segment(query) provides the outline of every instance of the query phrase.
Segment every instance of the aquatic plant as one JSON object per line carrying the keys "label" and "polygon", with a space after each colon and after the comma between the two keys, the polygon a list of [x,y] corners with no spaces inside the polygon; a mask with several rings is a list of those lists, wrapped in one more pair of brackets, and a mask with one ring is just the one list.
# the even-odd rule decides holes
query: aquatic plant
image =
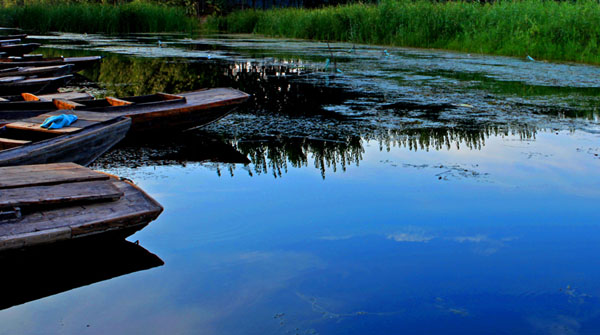
{"label": "aquatic plant", "polygon": [[460,1],[434,2],[426,0],[384,0],[376,5],[362,3],[314,9],[287,8],[283,9],[238,11],[223,17],[214,17],[207,21],[205,28],[235,33],[254,33],[277,37],[285,37],[413,47],[450,49],[460,51],[524,57],[530,56],[534,59],[563,60],[596,63],[600,63],[600,24],[600,7],[597,0],[582,0],[557,2],[540,0],[500,1],[489,3]]}
{"label": "aquatic plant", "polygon": [[95,3],[64,3],[52,4],[48,2],[38,2],[19,6],[13,5],[0,8],[0,26],[9,27],[16,27],[43,33],[53,31],[87,33],[96,33],[100,32],[112,34],[117,33],[164,32],[193,32],[197,25],[197,21],[187,16],[184,9],[177,7],[169,7],[158,4],[135,1],[128,3],[115,5]]}

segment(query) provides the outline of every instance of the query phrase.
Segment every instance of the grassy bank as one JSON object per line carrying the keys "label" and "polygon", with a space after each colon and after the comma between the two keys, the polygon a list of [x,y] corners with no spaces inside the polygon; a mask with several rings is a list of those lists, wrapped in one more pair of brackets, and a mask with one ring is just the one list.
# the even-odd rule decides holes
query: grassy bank
{"label": "grassy bank", "polygon": [[509,1],[498,1],[491,4],[482,4],[475,2],[435,2],[424,0],[385,0],[377,5],[356,4],[311,10],[303,9],[246,10],[233,13],[225,17],[213,18],[206,23],[208,28],[234,33],[257,33],[269,36],[338,41],[372,44],[447,49],[470,52],[524,57],[528,55],[541,59],[600,63],[600,6],[598,1],[586,0],[571,2],[562,2],[535,0]]}
{"label": "grassy bank", "polygon": [[197,21],[185,15],[185,10],[177,7],[169,7],[161,5],[141,2],[132,2],[126,4],[114,5],[91,3],[69,3],[61,4],[39,3],[22,6],[9,6],[0,8],[0,26],[9,27],[16,27],[42,33],[53,31],[87,33],[126,33],[149,32],[192,32],[197,25]]}

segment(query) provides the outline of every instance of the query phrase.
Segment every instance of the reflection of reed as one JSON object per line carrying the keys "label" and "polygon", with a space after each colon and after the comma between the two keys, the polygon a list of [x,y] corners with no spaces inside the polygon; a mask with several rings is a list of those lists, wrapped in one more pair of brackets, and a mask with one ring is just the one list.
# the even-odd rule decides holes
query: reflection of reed
{"label": "reflection of reed", "polygon": [[526,127],[511,129],[513,128],[488,127],[480,129],[432,128],[389,131],[381,133],[365,133],[362,137],[358,136],[329,140],[315,139],[298,137],[288,138],[279,136],[275,137],[252,138],[229,142],[251,160],[252,167],[249,173],[262,174],[270,173],[275,177],[280,177],[287,172],[289,164],[294,168],[308,167],[311,160],[324,179],[327,171],[335,173],[339,170],[345,171],[347,166],[353,164],[358,166],[363,157],[365,150],[363,146],[364,141],[375,141],[379,144],[380,150],[390,150],[394,147],[402,147],[412,150],[447,150],[453,147],[458,149],[479,150],[485,145],[486,139],[492,136],[516,136],[522,140],[528,140],[535,139],[536,130]]}
{"label": "reflection of reed", "polygon": [[196,132],[169,138],[148,139],[122,144],[93,164],[95,168],[109,168],[172,165],[185,165],[190,162],[210,162],[212,167],[220,175],[224,170],[233,176],[236,164],[248,165],[247,171],[250,175],[271,174],[275,177],[282,177],[290,168],[307,168],[310,164],[320,171],[323,178],[329,172],[345,171],[349,165],[359,165],[365,151],[364,141],[372,141],[379,144],[379,149],[388,151],[395,147],[411,150],[447,150],[453,148],[460,150],[481,150],[489,137],[514,136],[521,140],[535,139],[537,129],[524,126],[512,128],[491,126],[477,129],[447,128],[430,128],[377,131],[364,131],[361,136],[340,136],[328,139],[310,137],[262,136],[242,136],[238,137],[206,132]]}
{"label": "reflection of reed", "polygon": [[414,151],[421,150],[448,150],[454,147],[458,149],[481,150],[485,144],[486,139],[490,137],[516,136],[521,140],[530,140],[535,139],[536,132],[536,128],[525,125],[512,127],[502,126],[482,126],[479,128],[452,128],[448,127],[432,128],[421,128],[401,130],[389,130],[383,133],[378,132],[374,133],[364,133],[363,138],[367,140],[373,140],[378,142],[381,150],[389,150],[393,147],[404,147]]}
{"label": "reflection of reed", "polygon": [[309,157],[314,163],[314,167],[320,170],[324,179],[326,170],[331,169],[334,173],[339,169],[345,171],[347,166],[351,164],[358,165],[362,158],[364,151],[360,137],[352,137],[342,141],[334,141],[305,138],[287,138],[253,139],[244,140],[233,143],[239,151],[248,156],[252,163],[253,167],[250,173],[263,174],[272,173],[274,177],[281,177],[288,169],[288,164],[295,168],[308,167]]}

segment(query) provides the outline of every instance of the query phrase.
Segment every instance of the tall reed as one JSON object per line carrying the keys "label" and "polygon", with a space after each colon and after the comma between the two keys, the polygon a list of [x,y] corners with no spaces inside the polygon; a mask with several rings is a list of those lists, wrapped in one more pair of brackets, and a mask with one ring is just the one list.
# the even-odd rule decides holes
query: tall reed
{"label": "tall reed", "polygon": [[207,22],[207,28],[236,33],[256,33],[270,36],[339,41],[374,44],[428,48],[440,48],[471,52],[516,56],[530,55],[535,58],[600,63],[600,6],[597,0],[554,1],[538,0],[498,1],[483,4],[472,1],[384,0],[377,5],[353,4],[312,10],[291,8],[262,11],[256,10],[237,11],[225,17],[214,17]]}
{"label": "tall reed", "polygon": [[114,5],[94,3],[74,3],[52,4],[40,2],[21,6],[9,6],[0,8],[0,26],[9,27],[14,27],[41,32],[58,31],[65,32],[94,33],[98,32],[107,33],[172,32],[191,32],[196,28],[197,21],[186,16],[182,8],[165,6],[156,4],[135,1],[125,4]]}

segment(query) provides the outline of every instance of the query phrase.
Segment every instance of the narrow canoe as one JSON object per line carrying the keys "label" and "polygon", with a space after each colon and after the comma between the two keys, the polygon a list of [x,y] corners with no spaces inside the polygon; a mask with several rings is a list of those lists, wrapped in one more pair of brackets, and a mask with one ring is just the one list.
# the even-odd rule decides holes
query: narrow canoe
{"label": "narrow canoe", "polygon": [[0,45],[0,52],[4,52],[6,54],[4,55],[13,56],[20,56],[27,53],[31,52],[41,46],[39,43],[26,43],[24,44],[10,44]]}
{"label": "narrow canoe", "polygon": [[0,38],[0,46],[6,45],[10,45],[20,43],[21,41],[20,39],[16,39]]}
{"label": "narrow canoe", "polygon": [[71,241],[86,238],[105,236],[112,238],[127,236],[144,227],[159,216],[163,209],[161,205],[132,183],[104,173],[94,171],[72,163],[30,165],[0,168],[0,175],[4,176],[0,183],[0,251],[33,247],[51,243]]}
{"label": "narrow canoe", "polygon": [[26,55],[22,57],[12,58],[4,58],[0,59],[0,69],[4,68],[21,67],[33,67],[72,64],[74,65],[73,72],[77,72],[89,67],[99,62],[103,56],[68,57],[45,58],[41,57],[28,57]]}
{"label": "narrow canoe", "polygon": [[169,94],[159,93],[150,95],[133,97],[96,99],[75,101],[56,99],[52,101],[0,102],[0,120],[14,120],[39,114],[46,118],[52,110],[63,109],[72,109],[73,113],[78,115],[84,111],[85,115],[99,114],[117,116],[126,116],[132,118],[132,132],[178,130],[202,126],[218,120],[228,114],[233,108],[249,99],[250,95],[244,92],[231,88],[215,88],[177,94]]}
{"label": "narrow canoe", "polygon": [[92,117],[79,116],[79,119],[68,127],[52,130],[39,127],[43,121],[26,119],[21,121],[5,124],[0,130],[0,166],[7,166],[61,162],[73,162],[83,165],[88,165],[105,152],[125,137],[131,125],[131,119],[125,117],[101,115],[96,114]]}
{"label": "narrow canoe", "polygon": [[24,92],[28,92],[36,94],[56,92],[58,88],[65,86],[73,77],[72,75],[63,75],[65,76],[38,78],[28,78],[25,76],[20,76],[0,77],[0,91],[2,95],[11,95],[20,94]]}
{"label": "narrow canoe", "polygon": [[19,40],[25,39],[28,35],[26,34],[12,34],[8,35],[0,35],[0,40],[18,39]]}
{"label": "narrow canoe", "polygon": [[28,103],[32,101],[48,102],[52,102],[53,99],[68,100],[72,101],[87,100],[93,99],[92,95],[86,92],[63,92],[59,93],[39,94],[35,95],[28,93],[24,93],[17,95],[8,96],[4,96],[0,97],[0,111],[2,108],[1,106],[9,106],[3,103],[7,102],[22,102],[29,101]]}
{"label": "narrow canoe", "polygon": [[4,77],[17,76],[31,77],[35,76],[40,77],[54,77],[59,76],[66,75],[71,73],[74,65],[70,64],[64,64],[66,65],[61,65],[38,67],[18,67],[12,68],[0,69],[0,78]]}

